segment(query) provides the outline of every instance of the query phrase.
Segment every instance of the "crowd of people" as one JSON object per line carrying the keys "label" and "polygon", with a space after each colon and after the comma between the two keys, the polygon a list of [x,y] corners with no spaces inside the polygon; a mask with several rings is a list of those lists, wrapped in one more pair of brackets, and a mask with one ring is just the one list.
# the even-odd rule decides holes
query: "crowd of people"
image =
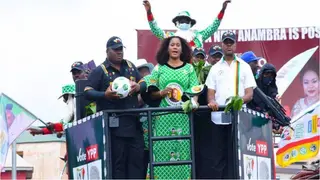
{"label": "crowd of people", "polygon": [[[213,45],[209,50],[208,54],[201,48],[192,49],[186,40],[178,36],[172,36],[164,39],[156,55],[157,65],[155,66],[145,60],[138,60],[136,64],[123,59],[123,45],[120,37],[112,37],[107,41],[106,52],[107,56],[105,61],[91,72],[84,70],[82,62],[76,62],[71,66],[71,71],[74,81],[81,79],[88,79],[88,86],[84,89],[86,98],[96,103],[96,111],[111,109],[143,108],[151,106],[165,107],[181,105],[181,96],[185,90],[200,84],[193,65],[202,61],[211,68],[205,83],[206,87],[201,95],[193,97],[193,101],[198,105],[207,105],[216,112],[204,114],[199,117],[195,117],[195,121],[200,118],[206,119],[195,123],[196,146],[198,146],[196,153],[197,178],[233,178],[232,167],[233,153],[229,151],[231,140],[230,136],[231,124],[222,123],[219,116],[218,107],[225,104],[228,97],[238,95],[243,98],[248,107],[263,112],[264,108],[254,98],[253,89],[258,85],[264,93],[272,98],[276,98],[277,90],[275,83],[276,72],[274,67],[270,64],[264,65],[256,76],[258,69],[257,61],[260,59],[250,51],[245,53],[240,57],[235,56],[236,46],[236,35],[232,32],[223,33],[221,46]],[[126,116],[118,116],[119,127],[111,128],[112,140],[111,144],[112,150],[113,178],[118,179],[137,178],[142,179],[148,177],[149,152],[148,137],[148,123],[146,117]],[[190,160],[190,140],[171,140],[169,141],[159,141],[153,144],[154,162],[170,161]],[[188,116],[184,114],[169,114],[153,118],[153,136],[165,136],[186,135],[190,133]],[[70,110],[63,122],[48,124],[50,126],[42,129],[30,128],[32,134],[43,134],[56,133],[60,138],[63,131],[63,124],[74,120],[74,100],[75,88],[73,84],[62,87],[62,97],[64,102],[68,104]],[[186,179],[191,178],[191,169],[189,165],[167,166],[155,167],[154,172],[155,177],[161,179]],[[131,92],[127,98],[121,99],[116,93],[111,90],[113,80],[121,75],[131,80]]]}

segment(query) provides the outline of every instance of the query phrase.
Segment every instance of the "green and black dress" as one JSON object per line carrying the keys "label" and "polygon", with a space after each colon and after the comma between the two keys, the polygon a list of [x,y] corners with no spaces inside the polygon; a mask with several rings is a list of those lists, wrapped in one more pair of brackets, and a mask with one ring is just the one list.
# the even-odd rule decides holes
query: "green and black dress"
{"label": "green and black dress", "polygon": [[[172,67],[168,64],[162,65],[157,65],[152,72],[151,76],[147,83],[149,87],[154,86],[161,90],[163,90],[168,87],[172,87],[174,92],[161,100],[160,107],[178,106],[182,106],[182,97],[183,93],[194,86],[200,85],[199,84],[196,73],[192,65],[187,63],[185,63],[179,67]],[[168,115],[155,116],[153,119],[153,136],[167,136],[188,135],[190,134],[189,121],[188,115],[184,114],[166,114]],[[171,140],[169,141],[157,141],[153,143],[154,161],[157,162],[186,160],[190,160],[190,140]],[[191,167],[188,165],[182,165],[180,166],[163,166],[154,168],[154,175],[155,179],[191,179]]]}

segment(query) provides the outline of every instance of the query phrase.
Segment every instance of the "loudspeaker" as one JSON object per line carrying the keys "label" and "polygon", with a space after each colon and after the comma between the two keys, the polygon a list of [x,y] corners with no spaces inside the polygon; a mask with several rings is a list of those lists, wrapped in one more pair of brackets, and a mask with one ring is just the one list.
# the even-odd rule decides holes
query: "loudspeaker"
{"label": "loudspeaker", "polygon": [[84,89],[88,84],[89,83],[88,80],[78,80],[75,82],[76,88],[76,93],[75,98],[76,102],[75,116],[76,114],[76,120],[82,119],[82,118],[86,117],[86,106],[93,102],[88,100],[87,100],[84,95]]}

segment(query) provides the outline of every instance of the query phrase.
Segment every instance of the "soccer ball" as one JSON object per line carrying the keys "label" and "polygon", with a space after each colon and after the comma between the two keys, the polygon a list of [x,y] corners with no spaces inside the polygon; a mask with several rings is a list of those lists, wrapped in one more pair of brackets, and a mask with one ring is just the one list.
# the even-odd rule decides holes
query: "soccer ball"
{"label": "soccer ball", "polygon": [[127,97],[131,89],[130,80],[125,77],[119,77],[115,79],[112,84],[112,91],[116,92],[117,94],[118,95],[119,95],[121,99]]}

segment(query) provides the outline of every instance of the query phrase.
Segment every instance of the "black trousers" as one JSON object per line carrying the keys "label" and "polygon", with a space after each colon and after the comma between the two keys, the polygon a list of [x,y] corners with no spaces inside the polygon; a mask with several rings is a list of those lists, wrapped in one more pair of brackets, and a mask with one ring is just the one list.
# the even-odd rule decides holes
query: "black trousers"
{"label": "black trousers", "polygon": [[197,179],[232,179],[236,178],[234,169],[235,155],[237,152],[233,146],[233,139],[236,138],[231,135],[232,125],[217,125],[211,122],[210,127],[210,131],[207,129],[206,131],[198,141],[197,144],[199,148],[198,154],[196,161],[197,163]]}
{"label": "black trousers", "polygon": [[143,162],[144,156],[144,142],[142,133],[138,133],[135,137],[121,137],[113,135],[111,139],[112,157],[112,173],[113,179],[145,179],[145,175],[144,160]]}
{"label": "black trousers", "polygon": [[144,165],[145,173],[144,173],[146,178],[147,175],[148,167],[150,161],[148,160],[150,159],[149,156],[149,150],[144,150]]}

